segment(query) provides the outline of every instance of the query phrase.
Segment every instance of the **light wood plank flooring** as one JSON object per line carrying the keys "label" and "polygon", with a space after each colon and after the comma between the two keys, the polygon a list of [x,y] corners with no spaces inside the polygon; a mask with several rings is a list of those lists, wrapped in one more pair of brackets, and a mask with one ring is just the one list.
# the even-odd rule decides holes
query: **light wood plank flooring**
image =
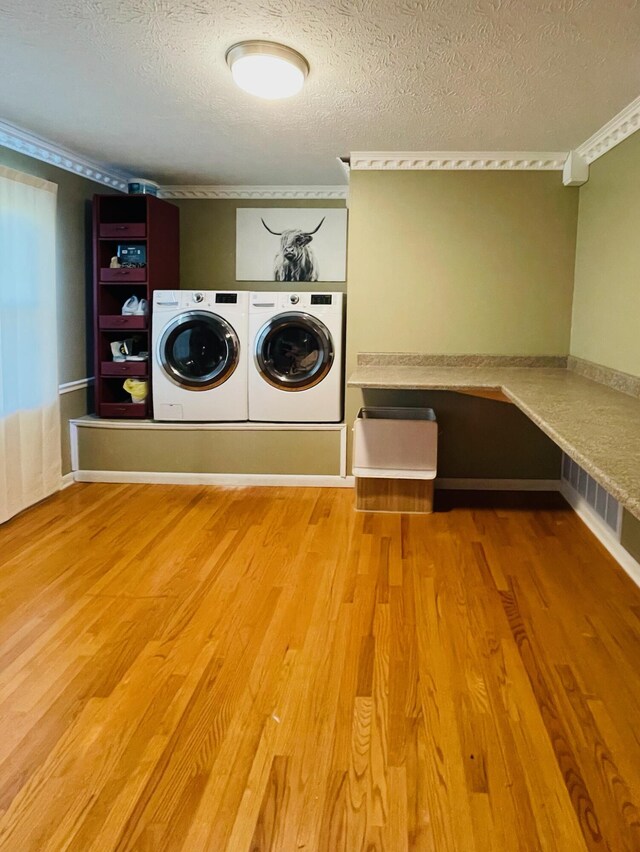
{"label": "light wood plank flooring", "polygon": [[350,490],[77,485],[0,528],[0,849],[15,852],[136,850],[330,852],[429,850],[440,852],[640,850],[640,592],[556,495],[439,495],[439,511],[429,516],[355,514]]}

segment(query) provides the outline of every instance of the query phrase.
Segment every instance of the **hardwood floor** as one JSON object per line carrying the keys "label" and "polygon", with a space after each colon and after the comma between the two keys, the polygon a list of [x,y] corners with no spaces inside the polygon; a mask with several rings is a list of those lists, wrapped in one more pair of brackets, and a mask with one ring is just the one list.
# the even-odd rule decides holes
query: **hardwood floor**
{"label": "hardwood floor", "polygon": [[0,528],[0,731],[0,850],[135,850],[331,852],[426,850],[441,852],[640,850],[640,592],[556,495],[438,494],[433,516],[355,514],[350,490],[77,485]]}

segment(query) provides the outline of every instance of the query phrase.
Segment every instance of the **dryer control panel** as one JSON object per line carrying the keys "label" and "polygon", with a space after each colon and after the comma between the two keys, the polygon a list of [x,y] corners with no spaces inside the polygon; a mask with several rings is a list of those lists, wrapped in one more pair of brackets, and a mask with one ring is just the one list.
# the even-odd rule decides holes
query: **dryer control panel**
{"label": "dryer control panel", "polygon": [[251,293],[251,307],[253,311],[264,309],[266,313],[270,310],[281,311],[292,310],[323,314],[328,313],[341,313],[343,302],[343,294],[339,293],[258,292]]}

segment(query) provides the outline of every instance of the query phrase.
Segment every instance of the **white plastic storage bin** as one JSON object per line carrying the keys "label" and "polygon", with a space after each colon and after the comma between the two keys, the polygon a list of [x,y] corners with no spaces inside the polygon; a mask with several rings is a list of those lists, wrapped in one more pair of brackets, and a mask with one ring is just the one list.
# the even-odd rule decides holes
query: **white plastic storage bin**
{"label": "white plastic storage bin", "polygon": [[356,479],[356,509],[368,511],[412,512],[429,513],[433,510],[434,481],[437,471],[437,423],[433,410],[428,408],[367,407],[361,409],[354,424],[354,443],[353,472]]}

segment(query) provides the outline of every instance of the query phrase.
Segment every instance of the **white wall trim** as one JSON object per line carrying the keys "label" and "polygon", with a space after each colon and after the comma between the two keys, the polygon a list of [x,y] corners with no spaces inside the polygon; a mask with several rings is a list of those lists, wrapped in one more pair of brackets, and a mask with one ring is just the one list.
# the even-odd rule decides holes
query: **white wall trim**
{"label": "white wall trim", "polygon": [[340,476],[344,478],[347,477],[347,451],[348,435],[346,426],[341,432],[340,439]]}
{"label": "white wall trim", "polygon": [[64,490],[74,484],[75,480],[75,475],[73,471],[63,475],[61,479],[60,490]]}
{"label": "white wall trim", "polygon": [[211,485],[240,487],[259,486],[326,487],[354,487],[354,477],[343,477],[336,475],[243,474],[163,472],[77,470],[74,474],[75,481],[84,482],[190,485]]}
{"label": "white wall trim", "polygon": [[339,167],[345,176],[348,182],[350,176],[350,165],[348,157],[343,157],[339,156],[335,158]]}
{"label": "white wall trim", "polygon": [[504,479],[482,478],[441,478],[435,478],[435,488],[445,490],[502,491],[558,491],[560,487],[560,479]]}
{"label": "white wall trim", "polygon": [[72,473],[78,471],[79,467],[79,451],[78,430],[77,421],[71,420],[69,422],[69,433],[70,447],[71,463]]}
{"label": "white wall trim", "polygon": [[577,148],[576,151],[590,164],[621,142],[640,128],[640,96],[623,109]]}
{"label": "white wall trim", "polygon": [[640,565],[618,540],[615,534],[599,516],[579,493],[575,491],[567,481],[562,480],[559,490],[571,507],[616,561],[637,585],[640,586]]}
{"label": "white wall trim", "polygon": [[74,392],[78,390],[83,389],[94,383],[94,377],[88,377],[86,378],[65,383],[59,385],[59,393],[60,395]]}
{"label": "white wall trim", "polygon": [[88,415],[69,421],[75,426],[85,428],[114,429],[118,430],[187,431],[307,431],[317,432],[321,431],[346,432],[346,423],[290,423],[245,421],[237,422],[195,422],[173,421],[169,422],[148,420],[106,419],[100,418],[94,415]]}
{"label": "white wall trim", "polygon": [[350,170],[559,170],[563,169],[568,152],[522,152],[495,151],[483,152],[437,151],[431,152],[390,151],[386,152],[353,152],[350,156]]}
{"label": "white wall trim", "polygon": [[159,194],[162,199],[211,199],[215,200],[234,199],[257,200],[281,199],[324,200],[346,200],[348,192],[348,187],[343,185],[321,186],[279,186],[265,185],[261,186],[185,185],[167,185],[161,187]]}
{"label": "white wall trim", "polygon": [[127,181],[130,176],[125,173],[113,170],[46,139],[7,122],[0,120],[0,145],[91,180],[97,183],[126,192],[127,188]]}

